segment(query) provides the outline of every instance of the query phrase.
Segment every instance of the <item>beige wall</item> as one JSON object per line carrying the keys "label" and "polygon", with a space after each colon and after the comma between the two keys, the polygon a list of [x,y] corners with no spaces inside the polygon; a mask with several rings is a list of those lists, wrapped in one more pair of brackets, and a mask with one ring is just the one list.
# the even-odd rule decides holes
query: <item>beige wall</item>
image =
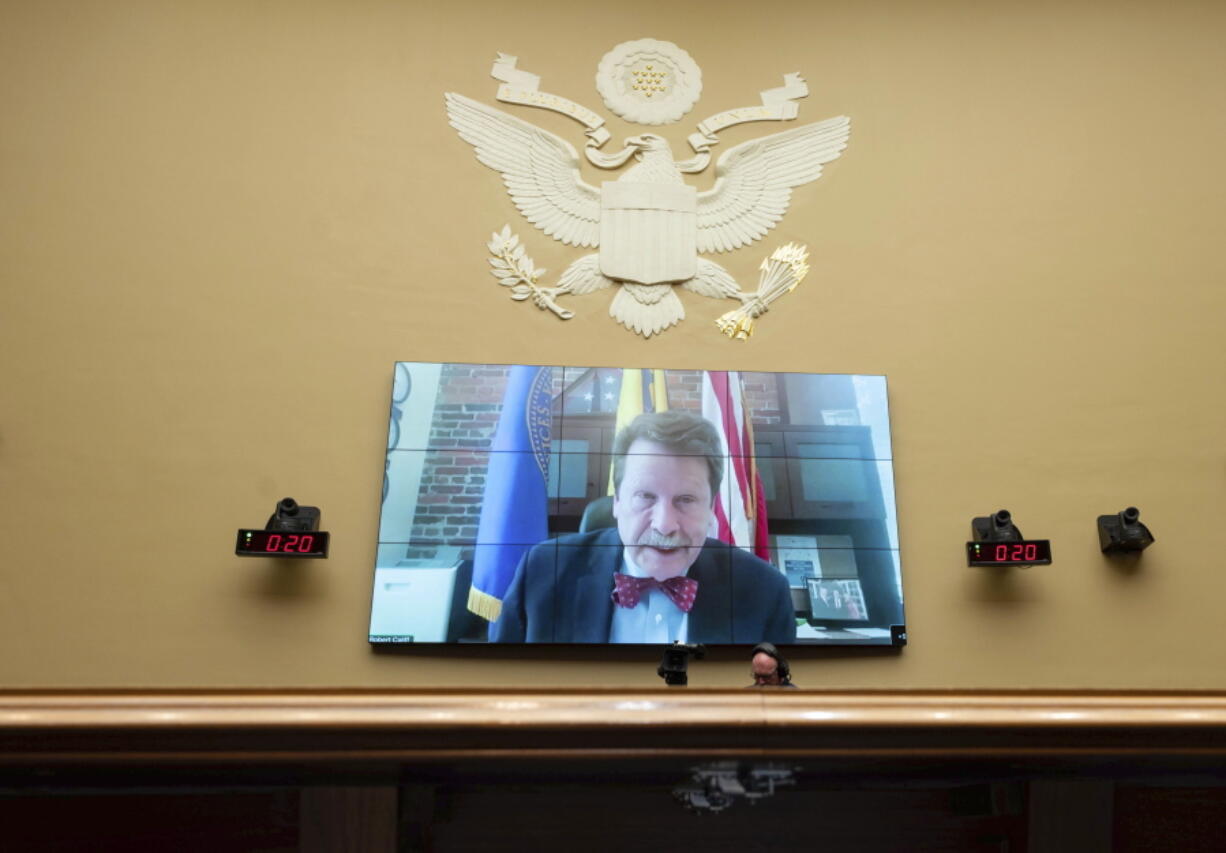
{"label": "beige wall", "polygon": [[[401,656],[371,654],[366,639],[391,364],[395,359],[647,365],[889,374],[909,645],[901,654],[796,653],[794,667],[806,687],[1226,687],[1226,578],[1208,531],[1226,509],[1226,349],[1217,333],[1226,309],[1222,247],[1226,6],[1219,3],[660,3],[540,3],[244,2],[4,3],[0,26],[0,687],[658,684],[651,650],[546,655],[473,647]],[[720,259],[744,283],[767,248],[793,239],[810,245],[813,273],[745,345],[718,336],[711,322],[729,306],[685,293],[688,321],[646,343],[609,320],[605,294],[570,299],[579,316],[567,324],[507,298],[485,271],[484,240],[509,221],[552,277],[577,255],[525,226],[497,181],[445,123],[445,89],[493,102],[489,65],[498,50],[513,53],[554,92],[600,108],[592,80],[597,59],[619,41],[647,36],[677,41],[704,69],[704,94],[693,114],[663,130],[678,151],[698,118],[750,102],[792,70],[810,81],[802,121],[846,112],[854,122],[850,148],[818,184],[796,191],[791,211],[764,243]],[[320,506],[335,542],[330,560],[274,566],[229,555],[234,528],[257,525],[285,494]],[[1009,507],[1028,536],[1052,538],[1057,563],[997,579],[962,564],[970,517]],[[1159,540],[1132,571],[1112,567],[1098,552],[1094,516],[1137,503]],[[741,685],[747,670],[740,649],[695,666],[694,685]],[[577,126],[555,115],[508,108],[578,143]],[[775,128],[753,124],[726,132],[724,147]],[[613,119],[616,140],[635,131]]]}

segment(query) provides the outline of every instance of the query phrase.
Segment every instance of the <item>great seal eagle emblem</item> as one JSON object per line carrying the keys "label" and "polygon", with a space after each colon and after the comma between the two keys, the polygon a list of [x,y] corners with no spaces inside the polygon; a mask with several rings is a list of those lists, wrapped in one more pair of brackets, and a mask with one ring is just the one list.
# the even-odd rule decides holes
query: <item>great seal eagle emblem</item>
{"label": "great seal eagle emblem", "polygon": [[[444,94],[449,122],[474,150],[480,162],[499,173],[516,207],[534,227],[569,246],[599,250],[571,262],[554,288],[544,288],[523,247],[506,227],[490,241],[495,276],[513,289],[513,298],[530,298],[565,318],[571,315],[552,300],[562,294],[582,295],[615,286],[609,314],[626,327],[648,337],[671,327],[686,316],[676,287],[704,296],[755,302],[754,318],[772,301],[742,291],[731,275],[707,255],[733,251],[762,239],[786,214],[793,189],[819,179],[824,165],[839,157],[847,145],[851,121],[843,115],[745,142],[728,149],[716,162],[714,186],[700,192],[683,177],[706,169],[718,130],[746,121],[791,120],[798,113],[793,99],[808,94],[800,75],[785,75],[785,87],[761,93],[763,105],[720,113],[703,121],[689,141],[697,156],[678,162],[665,138],[648,132],[626,138],[621,152],[611,156],[597,151],[610,137],[599,115],[565,99],[538,91],[539,78],[515,68],[515,58],[501,55],[495,65],[493,75],[503,81],[498,100],[556,110],[588,126],[587,159],[599,167],[613,169],[634,161],[618,178],[594,186],[581,178],[579,153],[568,141],[530,122],[457,93]],[[661,124],[670,94],[685,105],[675,115],[679,119],[702,88],[696,65],[677,46],[653,39],[619,45],[601,64],[615,80],[599,80],[602,94],[653,101],[650,119]],[[808,270],[803,257],[790,269]],[[689,90],[678,94],[677,86],[688,82]]]}

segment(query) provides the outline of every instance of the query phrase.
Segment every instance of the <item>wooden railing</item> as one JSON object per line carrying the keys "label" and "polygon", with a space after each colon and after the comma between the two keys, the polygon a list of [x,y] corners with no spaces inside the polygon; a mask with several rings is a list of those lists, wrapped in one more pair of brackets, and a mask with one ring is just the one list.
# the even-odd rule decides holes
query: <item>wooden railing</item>
{"label": "wooden railing", "polygon": [[841,692],[675,689],[652,690],[164,691],[0,692],[0,765],[96,764],[170,761],[206,764],[220,762],[396,762],[599,758],[629,761],[649,757],[812,757],[907,760],[943,757],[986,760],[1063,758],[1226,759],[1226,692]]}

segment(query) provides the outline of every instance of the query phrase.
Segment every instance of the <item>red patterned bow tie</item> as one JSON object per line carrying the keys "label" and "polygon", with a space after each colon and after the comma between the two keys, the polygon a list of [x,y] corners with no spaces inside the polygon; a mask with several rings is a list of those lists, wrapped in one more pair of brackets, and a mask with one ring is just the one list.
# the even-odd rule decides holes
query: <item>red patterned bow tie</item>
{"label": "red patterned bow tie", "polygon": [[635,608],[646,589],[653,588],[662,590],[667,596],[682,612],[687,613],[692,609],[699,584],[696,580],[681,576],[672,577],[661,582],[649,577],[633,577],[620,572],[614,574],[615,588],[611,596],[614,603],[623,608]]}

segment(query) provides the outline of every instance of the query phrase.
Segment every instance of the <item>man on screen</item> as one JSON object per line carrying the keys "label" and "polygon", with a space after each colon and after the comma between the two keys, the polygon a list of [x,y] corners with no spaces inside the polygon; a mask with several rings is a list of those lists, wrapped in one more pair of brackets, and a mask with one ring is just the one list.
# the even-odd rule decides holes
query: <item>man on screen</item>
{"label": "man on screen", "polygon": [[533,547],[520,562],[503,602],[501,617],[493,626],[492,639],[497,642],[692,643],[795,642],[794,611],[786,578],[775,567],[743,550],[707,537],[725,462],[718,433],[710,422],[691,412],[672,410],[640,415],[616,436],[613,449],[614,515],[617,527],[563,536]]}

